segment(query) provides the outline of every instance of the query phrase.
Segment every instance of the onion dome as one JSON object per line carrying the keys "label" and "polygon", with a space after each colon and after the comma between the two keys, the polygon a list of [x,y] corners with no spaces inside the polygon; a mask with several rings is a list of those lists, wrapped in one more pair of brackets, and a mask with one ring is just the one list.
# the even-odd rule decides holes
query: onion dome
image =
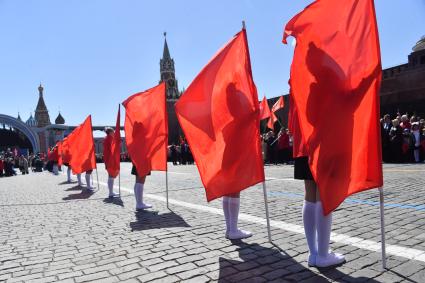
{"label": "onion dome", "polygon": [[37,127],[37,122],[32,115],[32,113],[31,113],[29,118],[26,122],[27,125],[31,127]]}
{"label": "onion dome", "polygon": [[63,117],[60,112],[59,113],[56,119],[55,120],[55,124],[65,124],[65,121]]}

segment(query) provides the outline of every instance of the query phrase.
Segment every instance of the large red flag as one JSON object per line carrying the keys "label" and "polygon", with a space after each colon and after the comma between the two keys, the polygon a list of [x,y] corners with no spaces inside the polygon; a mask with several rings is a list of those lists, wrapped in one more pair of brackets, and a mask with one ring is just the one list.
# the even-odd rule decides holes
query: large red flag
{"label": "large red flag", "polygon": [[259,112],[260,120],[262,120],[270,117],[271,116],[271,112],[266,98],[265,95],[263,99],[260,103],[259,108]]}
{"label": "large red flag", "polygon": [[167,171],[167,162],[168,124],[166,108],[166,87],[164,82],[155,87],[133,95],[123,102],[126,112],[125,122],[124,126],[126,143],[130,157],[136,168],[139,176],[145,176],[152,170]]}
{"label": "large red flag", "polygon": [[283,96],[281,96],[272,107],[271,111],[274,112],[278,111],[280,109],[284,108],[284,101]]}
{"label": "large red flag", "polygon": [[89,115],[84,122],[73,131],[71,135],[68,136],[68,146],[71,157],[70,161],[70,165],[74,174],[79,174],[96,168],[95,150],[93,138],[92,129],[91,115]]}
{"label": "large red flag", "polygon": [[176,104],[176,113],[194,156],[203,183],[206,190],[207,200],[210,201],[221,196],[236,193],[264,180],[264,170],[259,135],[259,106],[256,88],[252,78],[251,67],[246,32],[242,30],[233,37],[212,59],[202,70],[194,80]]}
{"label": "large red flag", "polygon": [[120,128],[120,106],[119,106],[114,134],[112,137],[108,135],[105,139],[103,144],[104,144],[103,152],[104,156],[104,160],[109,176],[116,178],[115,177],[119,174],[120,168],[121,141]]}
{"label": "large red flag", "polygon": [[293,36],[297,39],[291,70],[290,86],[297,113],[300,132],[308,154],[311,170],[320,192],[325,214],[329,213],[336,208],[350,195],[361,191],[382,186],[383,182],[382,172],[379,118],[379,92],[381,76],[381,65],[378,33],[373,0],[318,0],[309,6],[291,20],[285,27],[283,42],[286,43],[287,36]]}

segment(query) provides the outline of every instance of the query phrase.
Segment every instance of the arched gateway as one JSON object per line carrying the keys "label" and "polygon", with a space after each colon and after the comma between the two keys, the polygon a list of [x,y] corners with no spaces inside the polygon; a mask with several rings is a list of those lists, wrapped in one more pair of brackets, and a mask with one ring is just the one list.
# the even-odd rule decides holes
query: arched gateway
{"label": "arched gateway", "polygon": [[39,152],[40,150],[40,146],[38,134],[33,131],[30,127],[23,122],[13,117],[7,115],[1,114],[0,115],[0,125],[8,125],[18,130],[27,137],[32,146],[33,150],[33,152]]}

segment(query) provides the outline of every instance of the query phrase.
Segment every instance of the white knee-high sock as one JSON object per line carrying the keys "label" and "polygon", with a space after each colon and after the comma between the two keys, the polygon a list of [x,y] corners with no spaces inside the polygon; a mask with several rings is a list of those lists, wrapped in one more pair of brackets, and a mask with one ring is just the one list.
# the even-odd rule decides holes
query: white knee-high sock
{"label": "white knee-high sock", "polygon": [[134,194],[136,202],[136,207],[139,203],[139,200],[138,202],[139,197],[137,196],[139,196],[138,189],[139,191],[138,187],[138,183],[135,183],[134,186]]}
{"label": "white knee-high sock", "polygon": [[320,256],[327,256],[329,252],[330,236],[331,232],[332,218],[332,213],[331,213],[326,216],[323,215],[323,210],[322,203],[320,202],[316,202],[316,218],[317,232],[318,254]]}
{"label": "white knee-high sock", "polygon": [[134,191],[136,203],[136,207],[140,207],[142,204],[142,200],[140,198],[140,193],[141,189],[140,188],[142,184],[140,183],[135,183],[134,187]]}
{"label": "white knee-high sock", "polygon": [[228,233],[230,229],[230,225],[229,224],[230,220],[229,211],[229,197],[225,196],[223,196],[222,199],[223,210],[226,224],[226,233]]}
{"label": "white knee-high sock", "polygon": [[240,198],[237,198],[229,197],[228,202],[230,203],[228,204],[229,210],[229,232],[234,232],[238,230],[238,220],[240,204]]}
{"label": "white knee-high sock", "polygon": [[114,182],[114,178],[110,177],[108,177],[108,183],[109,195],[113,195],[113,188]]}
{"label": "white knee-high sock", "polygon": [[81,186],[82,184],[81,178],[81,174],[77,174],[78,185]]}
{"label": "white knee-high sock", "polygon": [[67,174],[68,182],[71,182],[71,168],[69,167],[67,167]]}
{"label": "white knee-high sock", "polygon": [[307,201],[305,199],[302,211],[302,213],[304,228],[305,233],[307,242],[309,248],[310,254],[317,255],[317,249],[316,220],[316,203]]}
{"label": "white knee-high sock", "polygon": [[143,195],[144,185],[145,184],[141,183],[139,185],[140,190],[139,188],[139,196],[140,202],[141,204],[145,203],[143,201]]}
{"label": "white knee-high sock", "polygon": [[87,187],[91,187],[91,183],[90,180],[91,174],[85,174],[86,184]]}
{"label": "white knee-high sock", "polygon": [[59,165],[55,164],[53,166],[53,171],[54,175],[58,175],[58,166]]}

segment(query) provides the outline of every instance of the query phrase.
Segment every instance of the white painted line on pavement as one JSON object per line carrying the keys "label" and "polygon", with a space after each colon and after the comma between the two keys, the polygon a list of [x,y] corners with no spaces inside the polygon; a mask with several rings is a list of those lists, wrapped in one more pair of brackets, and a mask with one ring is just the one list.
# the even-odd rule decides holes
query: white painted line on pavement
{"label": "white painted line on pavement", "polygon": [[264,178],[267,180],[265,181],[276,180],[285,181],[289,181],[302,182],[302,180],[298,180],[293,178],[281,178],[269,177]]}
{"label": "white painted line on pavement", "polygon": [[[332,233],[331,236],[331,240],[338,243],[353,246],[365,250],[376,252],[381,252],[381,243],[357,237],[352,237],[344,234]],[[425,262],[425,251],[394,245],[386,244],[386,251],[387,255],[392,255],[409,259]],[[219,215],[223,215],[222,209],[190,203],[169,198],[169,203],[195,210],[206,212]],[[281,221],[273,220],[270,219],[270,225],[275,228],[298,234],[304,234],[304,229],[302,226]],[[243,213],[239,213],[239,219],[241,220],[266,226],[266,219],[259,217]],[[166,203],[166,198],[164,197],[152,194],[144,194],[145,197]],[[133,193],[133,190],[121,186],[121,190]],[[107,184],[103,182],[98,183],[107,187]]]}

